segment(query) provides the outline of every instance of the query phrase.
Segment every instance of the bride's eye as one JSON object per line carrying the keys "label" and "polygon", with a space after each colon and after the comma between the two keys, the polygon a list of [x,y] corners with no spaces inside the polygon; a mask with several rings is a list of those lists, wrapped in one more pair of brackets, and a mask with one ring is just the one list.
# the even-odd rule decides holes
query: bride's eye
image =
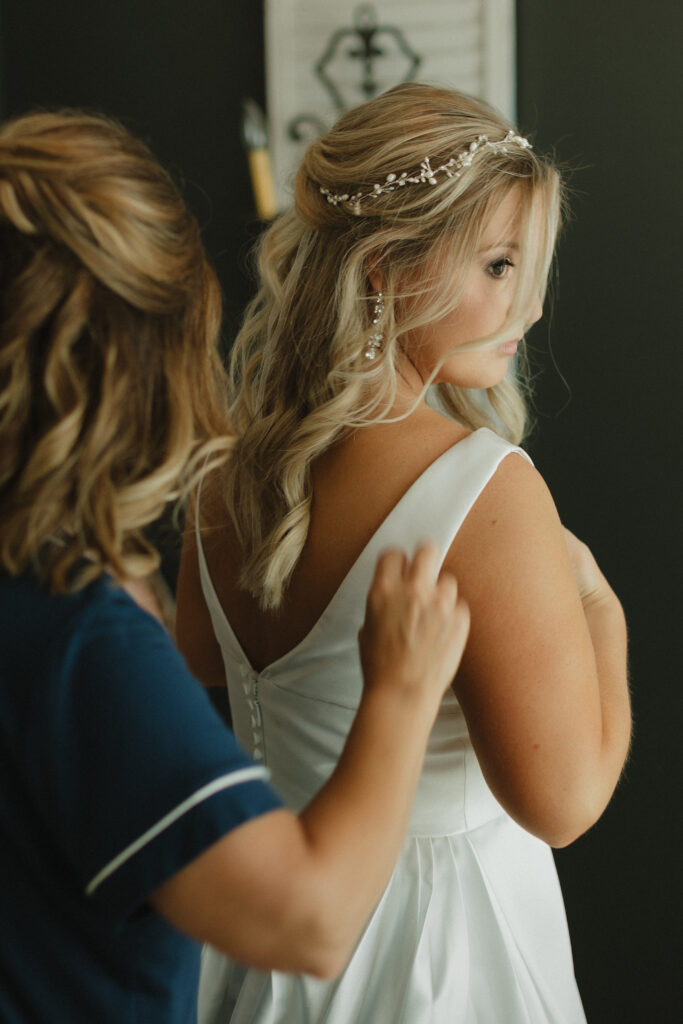
{"label": "bride's eye", "polygon": [[488,267],[488,273],[493,277],[497,279],[502,279],[506,277],[509,269],[515,265],[513,263],[507,256],[491,263]]}

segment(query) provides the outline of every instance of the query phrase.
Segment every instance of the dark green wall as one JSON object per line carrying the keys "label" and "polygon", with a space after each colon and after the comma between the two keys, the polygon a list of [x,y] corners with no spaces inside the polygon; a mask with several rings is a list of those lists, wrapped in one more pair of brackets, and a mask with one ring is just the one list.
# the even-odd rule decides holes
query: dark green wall
{"label": "dark green wall", "polygon": [[683,6],[670,0],[574,0],[570,3],[518,0],[519,113],[522,125],[573,167],[573,216],[560,247],[559,284],[552,323],[536,330],[533,342],[539,346],[538,429],[529,447],[551,487],[566,524],[590,543],[626,607],[630,628],[635,731],[632,755],[624,780],[604,818],[588,835],[557,855],[573,937],[577,973],[591,1021],[636,1024],[678,1020],[680,997],[680,926],[680,787],[682,515],[680,386],[683,379],[680,260],[683,213],[681,174],[683,147],[681,137]]}
{"label": "dark green wall", "polygon": [[[630,622],[636,727],[632,759],[616,798],[598,826],[557,858],[567,901],[578,977],[591,1024],[660,1024],[678,1019],[678,967],[673,946],[678,920],[680,747],[681,629],[680,384],[683,374],[680,320],[681,170],[681,65],[683,6],[671,0],[570,0],[518,0],[519,122],[538,144],[572,166],[573,215],[560,246],[560,275],[552,317],[534,329],[538,426],[529,448],[553,490],[564,521],[590,543],[625,604]],[[263,100],[262,18],[258,0],[205,0],[193,5],[181,0],[123,0],[96,4],[82,0],[0,0],[2,106],[8,115],[35,105],[84,105],[112,112],[149,140],[162,160],[183,175],[187,196],[205,226],[206,241],[226,290],[228,334],[250,290],[243,257],[257,229],[238,132],[242,96]]]}
{"label": "dark green wall", "polygon": [[229,322],[236,321],[248,291],[243,272],[244,251],[254,237],[257,226],[250,195],[248,173],[239,133],[242,99],[249,95],[264,104],[262,9],[258,0],[163,0],[0,0],[0,111],[6,116],[37,106],[83,106],[104,111],[122,119],[130,129],[146,138],[159,158],[184,182],[186,196],[204,226],[206,242],[225,288]]}

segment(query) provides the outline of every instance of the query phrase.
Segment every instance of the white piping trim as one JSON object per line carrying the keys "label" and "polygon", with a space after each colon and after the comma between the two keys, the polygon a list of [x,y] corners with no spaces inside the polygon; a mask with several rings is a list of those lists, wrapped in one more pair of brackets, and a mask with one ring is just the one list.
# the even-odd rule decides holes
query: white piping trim
{"label": "white piping trim", "polygon": [[141,849],[193,807],[220,791],[253,779],[267,778],[270,773],[262,766],[250,766],[220,777],[198,790],[167,814],[108,863],[86,886],[85,894],[91,896],[101,883]]}

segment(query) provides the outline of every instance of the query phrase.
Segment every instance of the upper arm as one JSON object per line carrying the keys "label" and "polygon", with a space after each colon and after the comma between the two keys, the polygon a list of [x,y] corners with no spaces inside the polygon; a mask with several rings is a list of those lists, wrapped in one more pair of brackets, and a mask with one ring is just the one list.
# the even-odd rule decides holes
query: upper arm
{"label": "upper arm", "polygon": [[183,539],[176,595],[175,641],[193,675],[206,687],[225,687],[225,670],[219,643],[216,638],[201,584],[196,538],[193,527],[187,527]]}
{"label": "upper arm", "polygon": [[526,461],[514,456],[505,459],[467,517],[447,557],[446,566],[454,572],[472,613],[470,638],[455,686],[482,770],[497,798],[525,828],[560,845],[565,825],[590,788],[590,772],[597,770],[602,737],[598,678],[593,647],[568,555],[564,534],[553,501],[540,475]]}
{"label": "upper arm", "polygon": [[208,942],[229,956],[259,968],[320,973],[320,965],[308,905],[314,910],[309,891],[308,854],[301,823],[290,811],[279,809],[250,820],[236,828],[210,847],[155,891],[148,900],[156,910],[178,929],[202,942]]}

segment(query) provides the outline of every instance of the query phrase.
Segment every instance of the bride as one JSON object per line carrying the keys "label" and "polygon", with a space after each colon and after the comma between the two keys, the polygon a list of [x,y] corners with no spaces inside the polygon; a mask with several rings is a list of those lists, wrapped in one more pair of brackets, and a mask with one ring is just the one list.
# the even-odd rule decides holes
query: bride
{"label": "bride", "polygon": [[518,444],[525,431],[524,332],[539,317],[562,207],[558,171],[490,107],[456,92],[415,84],[399,87],[347,113],[327,135],[310,145],[296,179],[295,205],[266,232],[260,247],[260,290],[248,309],[233,351],[231,404],[238,440],[229,464],[204,485],[183,552],[178,595],[178,640],[191,667],[207,686],[227,686],[235,729],[242,744],[269,767],[274,785],[294,807],[304,806],[335,766],[359,699],[360,675],[355,642],[372,565],[382,548],[434,539],[470,606],[472,627],[464,659],[433,730],[402,856],[346,971],[337,982],[247,970],[206,950],[200,997],[200,1021],[363,1024],[510,1024],[584,1021],[551,847],[568,845],[599,819],[619,779],[630,737],[625,624],[621,606],[588,549],[562,527],[548,489]]}

